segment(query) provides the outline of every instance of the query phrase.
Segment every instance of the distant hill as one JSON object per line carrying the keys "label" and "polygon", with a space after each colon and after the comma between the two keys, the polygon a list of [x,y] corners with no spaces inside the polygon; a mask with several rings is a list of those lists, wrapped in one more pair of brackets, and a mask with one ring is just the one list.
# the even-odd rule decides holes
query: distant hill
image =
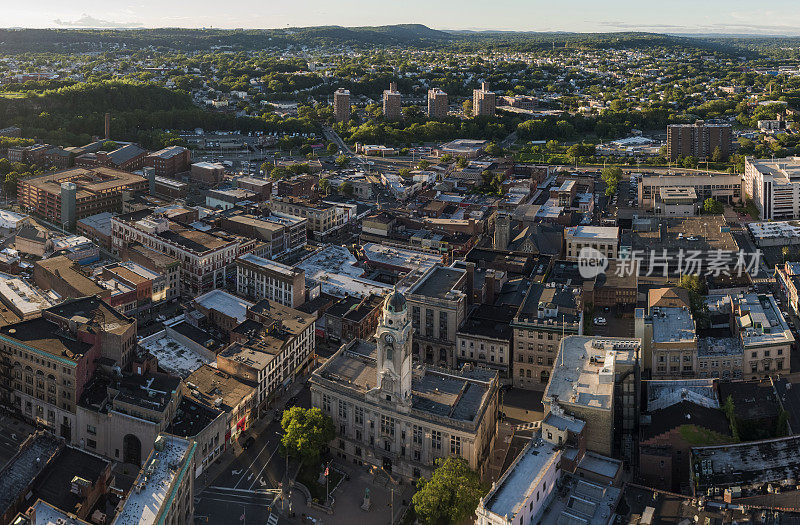
{"label": "distant hill", "polygon": [[121,45],[135,49],[150,47],[183,50],[225,48],[244,50],[285,47],[291,45],[322,45],[363,47],[400,45],[405,46],[412,45],[425,46],[443,43],[453,39],[453,35],[417,23],[368,27],[355,27],[327,26],[295,28],[255,30],[182,29],[178,28],[136,29],[0,29],[0,53],[102,50],[110,46]]}

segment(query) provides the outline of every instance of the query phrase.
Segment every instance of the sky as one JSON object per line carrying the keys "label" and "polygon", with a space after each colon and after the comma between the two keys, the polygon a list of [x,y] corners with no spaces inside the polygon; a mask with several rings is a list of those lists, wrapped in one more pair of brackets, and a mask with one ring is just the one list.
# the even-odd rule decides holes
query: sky
{"label": "sky", "polygon": [[797,0],[772,0],[768,3],[750,0],[498,0],[295,0],[234,0],[227,2],[216,0],[41,0],[34,2],[0,0],[0,4],[10,3],[2,8],[0,27],[70,27],[111,28],[117,27],[272,28],[329,25],[355,26],[418,23],[437,29],[595,32],[638,31],[669,33],[698,33],[800,35],[800,11]]}

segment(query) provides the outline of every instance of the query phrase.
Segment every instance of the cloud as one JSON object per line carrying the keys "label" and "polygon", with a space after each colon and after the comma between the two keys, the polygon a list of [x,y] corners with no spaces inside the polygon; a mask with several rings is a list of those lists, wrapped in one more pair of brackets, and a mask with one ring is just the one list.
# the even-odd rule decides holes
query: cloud
{"label": "cloud", "polygon": [[705,33],[738,34],[785,35],[795,35],[800,34],[800,30],[795,25],[783,24],[729,23],[722,22],[705,24],[688,24],[684,25],[668,24],[651,24],[643,23],[639,24],[619,21],[598,21],[597,25],[601,27],[626,31],[646,31],[676,33]]}
{"label": "cloud", "polygon": [[55,25],[62,27],[85,28],[121,28],[142,27],[143,24],[136,22],[117,22],[99,19],[84,13],[79,19],[72,21],[66,21],[59,19],[53,21]]}

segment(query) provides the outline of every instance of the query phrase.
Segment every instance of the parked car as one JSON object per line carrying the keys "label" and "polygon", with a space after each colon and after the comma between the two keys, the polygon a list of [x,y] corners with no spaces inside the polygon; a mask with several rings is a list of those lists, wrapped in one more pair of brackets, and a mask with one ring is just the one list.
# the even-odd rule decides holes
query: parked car
{"label": "parked car", "polygon": [[594,324],[597,325],[601,326],[605,326],[607,323],[606,319],[603,317],[595,317],[594,320]]}
{"label": "parked car", "polygon": [[255,440],[253,436],[248,436],[242,443],[242,449],[245,450],[247,449],[254,444]]}

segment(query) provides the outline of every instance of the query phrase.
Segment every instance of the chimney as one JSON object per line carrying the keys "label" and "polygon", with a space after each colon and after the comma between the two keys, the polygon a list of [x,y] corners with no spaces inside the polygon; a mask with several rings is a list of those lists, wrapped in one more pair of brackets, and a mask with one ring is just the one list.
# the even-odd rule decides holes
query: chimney
{"label": "chimney", "polygon": [[105,134],[105,138],[106,140],[110,140],[110,130],[111,116],[109,112],[105,113],[105,124],[104,128]]}
{"label": "chimney", "polygon": [[397,90],[397,86],[396,82],[391,82],[390,84],[389,91],[394,92],[398,91]]}
{"label": "chimney", "polygon": [[485,81],[481,83],[481,89],[484,91],[489,91],[490,89],[490,83]]}

